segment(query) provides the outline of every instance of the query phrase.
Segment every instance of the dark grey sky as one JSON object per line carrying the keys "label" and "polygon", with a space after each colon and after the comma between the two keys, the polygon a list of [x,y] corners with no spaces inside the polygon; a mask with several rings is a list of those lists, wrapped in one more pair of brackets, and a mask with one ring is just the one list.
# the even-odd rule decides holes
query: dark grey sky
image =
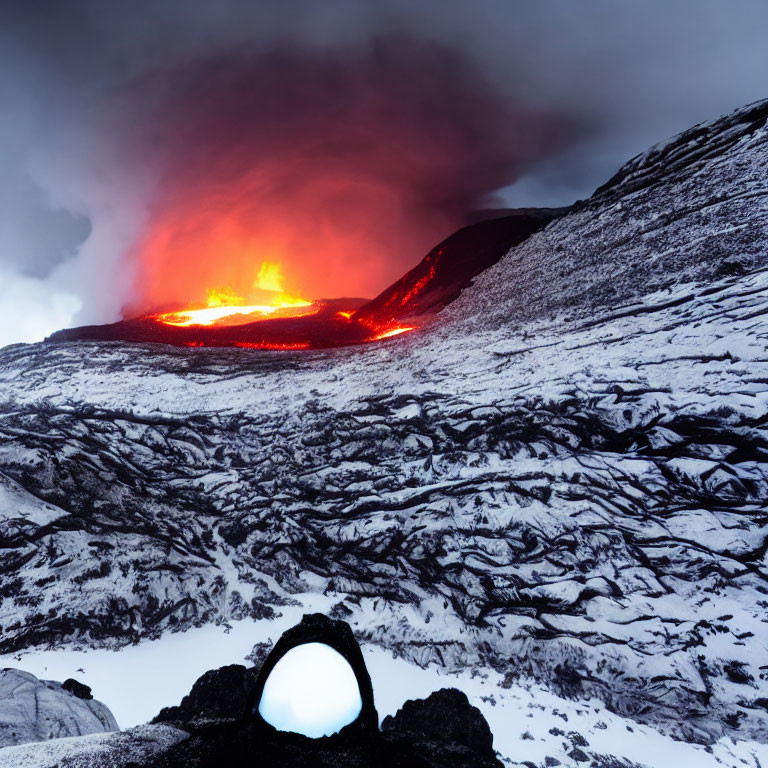
{"label": "dark grey sky", "polygon": [[[768,95],[768,3],[763,0],[473,0],[393,0],[241,1],[3,0],[0,4],[0,289],[0,343],[38,336],[62,323],[113,320],[129,297],[133,268],[127,255],[147,222],[148,208],[157,198],[162,173],[171,168],[173,138],[166,126],[153,126],[167,99],[174,100],[178,83],[205,83],[206,67],[215,59],[239,75],[258,69],[270,51],[306,52],[309,66],[332,58],[360,71],[375,39],[408,39],[409,45],[450,52],[447,66],[425,66],[403,78],[401,68],[417,58],[397,59],[387,115],[395,115],[403,91],[420,127],[412,152],[433,128],[414,103],[421,89],[427,104],[445,94],[436,133],[449,120],[466,139],[461,158],[442,155],[439,177],[444,197],[437,203],[426,176],[403,174],[392,183],[418,208],[420,194],[450,224],[458,206],[484,205],[494,190],[502,190],[498,201],[510,205],[561,205],[586,196],[634,154],[687,127]],[[206,115],[206,98],[181,109],[185,121],[194,123]],[[341,75],[343,93],[365,93],[360,78]],[[213,143],[187,147],[203,169]],[[467,95],[473,84],[494,102],[485,108]],[[237,126],[238,92],[233,101],[219,105]],[[295,100],[291,133],[303,122],[302,102]],[[457,86],[456,61],[471,74]],[[21,315],[38,319],[25,323],[9,319]],[[488,145],[479,153],[471,137]],[[478,128],[485,115],[494,125]],[[477,113],[468,120],[464,104]]]}

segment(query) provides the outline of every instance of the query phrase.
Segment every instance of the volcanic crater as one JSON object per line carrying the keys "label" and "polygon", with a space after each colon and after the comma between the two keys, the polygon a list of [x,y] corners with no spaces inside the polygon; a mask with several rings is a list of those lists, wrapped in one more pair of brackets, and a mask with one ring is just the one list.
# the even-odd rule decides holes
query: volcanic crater
{"label": "volcanic crater", "polygon": [[79,327],[55,332],[47,341],[58,342],[91,340],[97,341],[153,342],[186,347],[232,347],[279,350],[317,349],[366,343],[381,340],[417,329],[457,297],[475,276],[496,262],[513,247],[562,213],[566,209],[522,209],[502,211],[495,217],[468,225],[447,238],[429,252],[420,263],[372,300],[350,298],[305,300],[289,297],[278,306],[242,306],[246,302],[224,303],[215,295],[207,308],[177,308],[147,313],[110,324]]}

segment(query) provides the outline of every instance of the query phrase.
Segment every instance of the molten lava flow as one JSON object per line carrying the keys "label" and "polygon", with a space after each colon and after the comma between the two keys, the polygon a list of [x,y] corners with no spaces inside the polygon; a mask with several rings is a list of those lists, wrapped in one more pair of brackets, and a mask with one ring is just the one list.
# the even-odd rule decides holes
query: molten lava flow
{"label": "molten lava flow", "polygon": [[245,324],[269,317],[300,317],[314,312],[313,302],[284,292],[282,271],[279,264],[264,261],[253,286],[261,295],[272,294],[266,303],[251,303],[228,288],[208,290],[207,307],[186,309],[155,315],[154,319],[166,324],[179,327]]}
{"label": "molten lava flow", "polygon": [[243,304],[216,306],[210,305],[206,308],[185,310],[157,315],[157,319],[166,324],[182,327],[194,325],[206,325],[223,324],[219,321],[227,320],[226,324],[230,325],[250,322],[270,316],[295,317],[310,314],[312,310],[302,311],[294,311],[312,307],[312,302],[299,300],[288,302],[282,302],[271,305],[247,305]]}
{"label": "molten lava flow", "polygon": [[414,330],[416,326],[412,326],[408,327],[398,327],[390,329],[383,331],[372,337],[371,341],[379,340],[408,332]]}
{"label": "molten lava flow", "polygon": [[281,343],[261,342],[234,342],[234,346],[239,348],[254,349],[261,349],[277,351],[278,350],[286,350],[309,349],[311,345],[309,342]]}
{"label": "molten lava flow", "polygon": [[[146,322],[165,328],[174,342],[187,347],[232,346],[246,349],[277,350],[298,350],[372,342],[406,333],[417,326],[399,326],[395,317],[368,317],[358,320],[358,311],[363,300],[345,299],[311,301],[286,291],[280,262],[262,261],[255,279],[251,281],[247,298],[231,287],[208,289],[206,306],[192,306],[170,312],[151,314],[138,319],[143,323],[141,333],[142,340],[154,339],[154,331],[147,331]],[[248,286],[249,280],[241,276],[239,284]],[[422,281],[417,284],[417,291],[423,287]]]}
{"label": "molten lava flow", "polygon": [[[419,278],[408,291],[404,293],[400,300],[401,306],[404,306],[416,296],[423,291],[426,286],[434,279],[436,272],[435,264],[429,266],[429,270],[427,274]],[[442,254],[438,251],[438,255]]]}
{"label": "molten lava flow", "polygon": [[[311,346],[309,342],[284,343],[272,342],[233,342],[231,346],[248,349],[259,349],[276,351],[283,350],[288,350],[309,349]],[[188,341],[183,343],[183,346],[198,348],[206,347],[206,343],[199,341]]]}

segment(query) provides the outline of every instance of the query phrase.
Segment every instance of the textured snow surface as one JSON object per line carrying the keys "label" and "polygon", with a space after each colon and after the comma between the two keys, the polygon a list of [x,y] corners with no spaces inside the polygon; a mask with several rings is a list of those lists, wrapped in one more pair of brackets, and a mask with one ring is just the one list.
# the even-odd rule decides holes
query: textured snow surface
{"label": "textured snow surface", "polygon": [[[492,670],[468,670],[456,675],[432,665],[425,670],[370,643],[363,651],[371,676],[380,717],[396,712],[407,699],[422,698],[444,687],[457,687],[466,692],[472,704],[480,708],[493,730],[495,748],[508,765],[555,765],[546,758],[559,760],[563,765],[576,765],[571,755],[577,748],[603,768],[632,768],[637,765],[664,768],[673,765],[700,768],[738,768],[768,764],[768,745],[723,738],[708,747],[673,740],[650,727],[609,712],[599,700],[573,701],[559,697],[532,681],[511,682]],[[121,722],[129,726],[149,719],[164,706],[178,703],[197,677],[208,668],[243,662],[253,643],[272,645],[284,630],[296,623],[301,612],[328,611],[333,603],[329,597],[301,595],[302,606],[289,609],[277,620],[240,620],[225,628],[209,625],[116,651],[39,651],[24,655],[18,663],[34,671],[45,669],[65,677],[79,669],[78,677],[109,692]],[[59,766],[64,757],[76,766],[119,766],[142,761],[185,735],[161,725],[129,729],[118,738],[61,739],[37,745],[38,749],[0,749],[0,768],[23,766]]]}
{"label": "textured snow surface", "polygon": [[143,726],[124,732],[54,739],[50,741],[0,749],[0,768],[107,768],[119,768],[151,763],[152,758],[187,737],[186,733],[165,725]]}
{"label": "textured snow surface", "polygon": [[67,690],[63,689],[61,683],[38,679],[27,671],[0,668],[0,747],[63,737],[118,730],[118,726],[110,710],[99,701],[79,698]]}
{"label": "textured snow surface", "polygon": [[601,702],[617,714],[686,740],[768,739],[768,352],[768,142],[764,103],[683,135],[629,163],[608,187],[516,248],[481,276],[426,329],[373,346],[315,353],[190,350],[123,344],[20,345],[0,350],[0,645],[6,653],[34,646],[114,646],[209,622],[277,616],[301,593],[324,594],[362,638],[423,668],[493,671],[508,682],[534,680],[557,695]]}

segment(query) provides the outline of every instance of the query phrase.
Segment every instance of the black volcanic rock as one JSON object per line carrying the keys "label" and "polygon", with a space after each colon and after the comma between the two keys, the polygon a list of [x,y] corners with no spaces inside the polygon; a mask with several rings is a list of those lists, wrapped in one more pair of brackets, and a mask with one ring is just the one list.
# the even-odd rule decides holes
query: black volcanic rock
{"label": "black volcanic rock", "polygon": [[288,733],[267,735],[253,726],[240,728],[232,726],[217,725],[204,730],[196,730],[185,740],[178,743],[152,763],[152,768],[292,768],[298,766],[311,766],[318,768],[501,768],[502,764],[492,752],[478,752],[446,740],[423,741],[410,735],[391,731],[386,734],[342,734],[316,739]]}
{"label": "black volcanic rock", "polygon": [[496,765],[493,747],[493,737],[489,726],[479,709],[470,704],[466,694],[456,689],[442,689],[433,693],[426,700],[412,700],[405,702],[394,716],[387,716],[382,723],[382,732],[413,740],[417,751],[433,760],[438,757],[445,762],[463,753],[469,756],[486,756],[490,765]]}
{"label": "black volcanic rock", "polygon": [[90,687],[71,678],[69,678],[62,683],[62,689],[68,691],[78,698],[85,700],[92,700],[93,696]]}
{"label": "black volcanic rock", "polygon": [[[471,706],[465,696],[455,691],[439,691],[425,701],[408,701],[402,709],[407,711],[403,730],[398,726],[400,711],[384,732],[355,730],[349,727],[334,735],[316,739],[263,727],[258,721],[206,720],[202,715],[211,712],[210,702],[204,702],[204,711],[185,710],[186,721],[171,721],[169,725],[189,731],[190,737],[174,745],[159,759],[152,760],[152,768],[247,768],[273,768],[309,765],[323,768],[501,768],[493,750],[489,728],[477,709]],[[230,667],[206,673],[209,688],[212,680],[222,683],[231,677]],[[449,717],[449,727],[441,735],[435,717]],[[240,678],[236,683],[234,693],[240,702]]]}
{"label": "black volcanic rock", "polygon": [[344,730],[360,730],[364,732],[373,732],[378,730],[378,715],[375,708],[372,683],[359,646],[349,625],[345,621],[330,619],[321,613],[304,615],[300,623],[284,632],[262,664],[254,689],[251,705],[251,714],[261,720],[258,708],[266,681],[278,661],[289,651],[299,645],[316,642],[325,644],[337,651],[349,663],[356,677],[362,702],[362,709],[355,721]]}
{"label": "black volcanic rock", "polygon": [[171,722],[182,726],[189,726],[202,721],[232,721],[242,719],[253,698],[258,671],[254,668],[247,668],[242,665],[229,665],[224,667],[204,673],[194,684],[190,692],[178,706],[164,708],[151,723]]}
{"label": "black volcanic rock", "polygon": [[[304,615],[299,624],[284,632],[257,672],[239,665],[232,665],[209,671],[199,678],[178,707],[166,708],[153,720],[153,724],[166,723],[189,732],[191,737],[174,745],[155,765],[171,768],[203,768],[249,766],[325,766],[329,768],[398,766],[420,768],[496,768],[501,765],[495,757],[490,728],[478,709],[470,705],[466,695],[455,689],[437,691],[424,701],[407,701],[394,717],[387,717],[380,733],[370,677],[359,646],[348,623],[318,614]],[[348,661],[357,678],[363,704],[359,717],[334,735],[316,739],[277,730],[262,719],[258,707],[266,681],[277,662],[293,648],[314,641],[331,646]]]}
{"label": "black volcanic rock", "polygon": [[453,688],[436,691],[424,700],[407,701],[394,716],[387,716],[382,723],[382,730],[414,735],[429,741],[449,741],[468,748],[487,751],[492,749],[493,738],[487,722],[478,709],[470,704],[465,693]]}
{"label": "black volcanic rock", "polygon": [[507,252],[554,219],[565,214],[568,209],[528,208],[519,210],[511,209],[504,211],[502,215],[465,226],[434,247],[419,264],[355,313],[355,320],[367,325],[382,325],[404,322],[436,313],[457,298],[461,291],[469,285],[474,277],[500,260]]}

